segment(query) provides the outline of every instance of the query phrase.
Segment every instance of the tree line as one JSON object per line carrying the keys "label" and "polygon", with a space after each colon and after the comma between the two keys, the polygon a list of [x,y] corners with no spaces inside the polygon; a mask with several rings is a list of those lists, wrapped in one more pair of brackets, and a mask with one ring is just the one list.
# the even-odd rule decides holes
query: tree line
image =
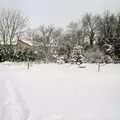
{"label": "tree line", "polygon": [[[99,61],[110,62],[115,62],[120,59],[120,12],[116,13],[112,13],[109,11],[105,11],[104,13],[100,14],[95,14],[87,13],[81,18],[77,21],[73,22],[73,21],[69,23],[66,27],[66,29],[55,27],[57,26],[51,25],[41,25],[34,29],[30,28],[29,27],[28,22],[29,24],[29,18],[23,15],[20,11],[11,9],[2,9],[0,12],[0,38],[1,42],[0,49],[0,61],[14,61],[41,60],[47,62],[56,62],[57,58],[58,58],[63,55],[65,63],[66,62],[70,62],[75,52],[81,51],[83,51],[79,53],[81,54],[86,58],[87,62],[91,62],[91,63]],[[18,41],[16,40],[22,39],[23,35],[33,43],[32,49],[22,49],[16,48],[14,43]],[[80,49],[76,51],[76,47]],[[79,57],[78,53],[75,57]]]}

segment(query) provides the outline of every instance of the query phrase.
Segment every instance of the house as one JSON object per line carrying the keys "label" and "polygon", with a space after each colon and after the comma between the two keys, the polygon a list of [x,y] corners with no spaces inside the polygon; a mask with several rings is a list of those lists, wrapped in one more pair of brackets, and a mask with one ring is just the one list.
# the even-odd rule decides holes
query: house
{"label": "house", "polygon": [[17,45],[16,43],[17,48],[22,49],[29,48],[27,49],[32,49],[33,44],[32,43],[30,40],[26,40],[22,39],[23,40],[17,40]]}

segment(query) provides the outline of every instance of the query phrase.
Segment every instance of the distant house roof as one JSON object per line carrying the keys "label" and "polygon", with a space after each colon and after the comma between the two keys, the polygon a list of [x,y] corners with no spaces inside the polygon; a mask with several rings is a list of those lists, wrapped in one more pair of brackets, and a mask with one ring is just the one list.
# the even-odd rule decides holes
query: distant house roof
{"label": "distant house roof", "polygon": [[32,41],[23,39],[21,40],[17,40],[23,44],[30,46],[34,46],[33,45]]}
{"label": "distant house roof", "polygon": [[[12,45],[17,45],[18,43],[19,42],[28,46],[33,46],[33,44],[31,40],[19,39],[20,40],[12,41]],[[6,44],[6,45],[10,45],[9,40]],[[3,45],[4,45],[3,41],[1,41],[0,44]]]}

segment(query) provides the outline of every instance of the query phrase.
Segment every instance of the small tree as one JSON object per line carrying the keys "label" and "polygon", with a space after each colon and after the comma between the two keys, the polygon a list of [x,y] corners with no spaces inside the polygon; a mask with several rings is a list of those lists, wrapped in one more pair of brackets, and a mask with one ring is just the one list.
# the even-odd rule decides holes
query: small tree
{"label": "small tree", "polygon": [[71,56],[71,62],[74,63],[78,63],[82,64],[83,62],[83,50],[82,46],[75,46],[72,51]]}

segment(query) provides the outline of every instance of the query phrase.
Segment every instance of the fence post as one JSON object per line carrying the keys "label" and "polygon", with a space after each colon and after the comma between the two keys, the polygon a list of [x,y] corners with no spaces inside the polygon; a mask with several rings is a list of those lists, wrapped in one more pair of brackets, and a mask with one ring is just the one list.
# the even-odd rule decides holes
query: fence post
{"label": "fence post", "polygon": [[27,68],[28,70],[30,66],[30,63],[28,61]]}
{"label": "fence post", "polygon": [[27,68],[29,71],[30,66],[30,62],[28,57],[27,62]]}
{"label": "fence post", "polygon": [[98,62],[98,72],[100,72],[100,62]]}

